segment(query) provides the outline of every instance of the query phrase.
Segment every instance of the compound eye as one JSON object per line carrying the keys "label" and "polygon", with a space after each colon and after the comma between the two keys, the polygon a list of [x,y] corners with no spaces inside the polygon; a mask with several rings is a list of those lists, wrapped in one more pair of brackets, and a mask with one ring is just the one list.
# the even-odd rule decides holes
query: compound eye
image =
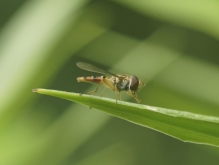
{"label": "compound eye", "polygon": [[135,76],[131,76],[130,89],[132,91],[136,91],[137,90],[139,85],[139,81],[137,77]]}

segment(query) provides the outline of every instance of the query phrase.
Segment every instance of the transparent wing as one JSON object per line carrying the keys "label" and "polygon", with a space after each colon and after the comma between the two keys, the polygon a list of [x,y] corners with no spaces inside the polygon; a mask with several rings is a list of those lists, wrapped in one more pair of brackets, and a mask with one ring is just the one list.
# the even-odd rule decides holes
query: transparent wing
{"label": "transparent wing", "polygon": [[110,72],[109,72],[97,67],[87,63],[79,62],[75,64],[77,65],[77,66],[82,69],[85,70],[92,72],[100,73],[101,74],[112,75],[118,77],[118,76]]}

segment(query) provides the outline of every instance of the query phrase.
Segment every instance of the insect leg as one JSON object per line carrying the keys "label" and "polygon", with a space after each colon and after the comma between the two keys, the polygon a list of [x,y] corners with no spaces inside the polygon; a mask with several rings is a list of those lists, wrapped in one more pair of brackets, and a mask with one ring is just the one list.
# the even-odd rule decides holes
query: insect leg
{"label": "insect leg", "polygon": [[141,101],[141,100],[136,97],[138,96],[133,96],[138,103],[142,102]]}
{"label": "insect leg", "polygon": [[131,95],[139,104],[141,101],[142,100],[138,99],[138,97],[135,92],[127,92],[127,94]]}
{"label": "insect leg", "polygon": [[121,92],[117,93],[115,91],[116,95],[116,102],[117,104],[118,96],[119,94],[120,100],[122,100],[121,96]]}
{"label": "insect leg", "polygon": [[116,104],[117,102],[118,99],[117,98],[119,94],[118,95],[115,91],[116,97]]}
{"label": "insect leg", "polygon": [[122,102],[122,93],[118,93],[120,94],[120,99]]}
{"label": "insect leg", "polygon": [[96,93],[98,89],[101,84],[101,82],[100,82],[95,90],[90,92],[87,92],[87,94],[91,94]]}
{"label": "insect leg", "polygon": [[117,98],[118,94],[116,92],[116,84],[114,85],[114,89],[116,96],[116,105],[117,103]]}
{"label": "insect leg", "polygon": [[106,88],[106,86],[101,93],[101,97],[102,97]]}

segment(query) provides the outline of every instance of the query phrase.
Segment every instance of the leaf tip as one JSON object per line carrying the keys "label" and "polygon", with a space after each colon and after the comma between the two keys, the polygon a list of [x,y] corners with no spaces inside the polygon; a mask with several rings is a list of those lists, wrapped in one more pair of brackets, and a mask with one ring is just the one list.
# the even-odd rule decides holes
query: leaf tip
{"label": "leaf tip", "polygon": [[33,92],[37,93],[38,92],[38,88],[34,89],[32,89],[32,93]]}

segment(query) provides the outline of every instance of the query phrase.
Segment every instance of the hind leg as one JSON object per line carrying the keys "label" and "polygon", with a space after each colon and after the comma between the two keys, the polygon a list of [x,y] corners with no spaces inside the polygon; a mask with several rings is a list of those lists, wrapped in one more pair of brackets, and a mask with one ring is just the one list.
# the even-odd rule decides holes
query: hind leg
{"label": "hind leg", "polygon": [[[93,91],[85,93],[87,94],[91,94],[96,93],[98,89],[102,82],[102,80],[97,86],[97,88]],[[82,95],[82,94],[83,93],[79,94]]]}
{"label": "hind leg", "polygon": [[87,94],[91,94],[96,93],[100,85],[100,82],[97,87],[94,91],[88,92],[87,93]]}
{"label": "hind leg", "polygon": [[106,88],[106,86],[101,93],[101,97],[102,97]]}

